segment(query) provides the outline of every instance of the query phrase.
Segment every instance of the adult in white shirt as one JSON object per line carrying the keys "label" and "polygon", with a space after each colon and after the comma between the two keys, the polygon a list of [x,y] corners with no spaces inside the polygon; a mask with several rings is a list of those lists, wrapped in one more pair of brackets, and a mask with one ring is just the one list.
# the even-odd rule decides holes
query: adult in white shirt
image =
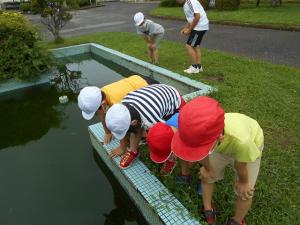
{"label": "adult in white shirt", "polygon": [[143,14],[144,13],[139,12],[135,14],[134,19],[135,24],[137,32],[137,34],[141,35],[146,42],[147,42],[148,50],[148,54],[153,64],[159,64],[159,52],[160,42],[164,35],[165,31],[163,27],[161,25],[154,22],[145,18]]}
{"label": "adult in white shirt", "polygon": [[190,74],[193,73],[198,73],[203,71],[203,68],[201,64],[201,54],[200,45],[203,37],[206,31],[209,30],[209,21],[204,10],[202,6],[198,0],[176,0],[178,3],[183,5],[184,13],[188,22],[186,26],[181,30],[181,35],[187,35],[188,37],[186,44],[186,46],[192,65],[187,69],[183,71]]}

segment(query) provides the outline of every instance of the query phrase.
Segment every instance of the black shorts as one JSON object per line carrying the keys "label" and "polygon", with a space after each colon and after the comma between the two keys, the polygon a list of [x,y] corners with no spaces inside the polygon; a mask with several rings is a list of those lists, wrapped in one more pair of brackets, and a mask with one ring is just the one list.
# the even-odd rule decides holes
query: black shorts
{"label": "black shorts", "polygon": [[192,30],[190,34],[186,43],[187,44],[193,47],[200,46],[201,42],[203,37],[206,32],[206,30],[199,31],[193,30]]}

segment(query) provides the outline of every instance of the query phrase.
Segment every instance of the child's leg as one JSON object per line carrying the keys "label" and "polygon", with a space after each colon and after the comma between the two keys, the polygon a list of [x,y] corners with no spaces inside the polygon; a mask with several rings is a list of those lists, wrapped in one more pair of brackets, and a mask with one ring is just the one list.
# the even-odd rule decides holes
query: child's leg
{"label": "child's leg", "polygon": [[159,50],[155,47],[154,46],[153,55],[153,59],[155,60],[153,60],[155,64],[159,64]]}
{"label": "child's leg", "polygon": [[195,165],[195,162],[188,162],[180,159],[181,170],[181,174],[185,176],[190,175],[191,171],[190,173],[191,168]]}
{"label": "child's leg", "polygon": [[[252,198],[247,200],[244,200],[239,196],[238,195],[236,203],[235,212],[233,219],[237,221],[237,222],[241,222],[245,217],[250,209],[252,205]],[[249,163],[247,165],[248,173],[248,177],[250,186],[254,188],[259,173],[261,158],[258,158],[255,162]]]}
{"label": "child's leg", "polygon": [[197,54],[195,48],[190,45],[186,44],[186,46],[189,56],[190,60],[192,65],[194,65],[198,64],[197,58]]}
{"label": "child's leg", "polygon": [[196,46],[198,47],[195,47],[196,58],[196,62],[198,62],[195,64],[200,64],[201,66],[201,51],[200,46]]}
{"label": "child's leg", "polygon": [[130,136],[130,151],[132,151],[137,152],[138,150],[139,143],[141,139],[142,135],[142,134],[144,130],[143,128],[139,128],[136,132],[137,133],[131,133]]}
{"label": "child's leg", "polygon": [[154,60],[152,45],[151,43],[148,43],[148,55],[152,63]]}
{"label": "child's leg", "polygon": [[250,209],[252,204],[252,199],[244,200],[243,200],[239,197],[238,197],[236,202],[235,213],[234,217],[232,218],[236,221],[240,223],[245,217]]}
{"label": "child's leg", "polygon": [[212,208],[212,199],[214,187],[214,183],[209,183],[202,181],[201,180],[202,190],[202,197],[204,210],[211,210]]}

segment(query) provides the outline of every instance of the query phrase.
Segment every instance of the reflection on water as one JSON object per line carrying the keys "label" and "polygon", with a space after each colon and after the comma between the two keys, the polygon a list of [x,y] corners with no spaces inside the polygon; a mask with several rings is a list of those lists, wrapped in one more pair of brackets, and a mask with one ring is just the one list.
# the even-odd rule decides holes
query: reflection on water
{"label": "reflection on water", "polygon": [[115,208],[110,211],[110,212],[102,214],[105,216],[105,220],[104,225],[123,225],[128,221],[132,221],[130,222],[137,221],[139,225],[140,224],[146,224],[144,218],[140,215],[138,211],[130,200],[129,198],[118,182],[114,177],[110,170],[108,170],[106,166],[96,151],[94,149],[94,159],[97,164],[99,167],[105,174],[111,184],[113,189],[114,197]]}
{"label": "reflection on water", "polygon": [[62,120],[63,120],[64,114],[57,100],[59,95],[55,90],[51,90],[48,86],[43,88],[34,88],[16,92],[13,95],[10,93],[0,98],[1,103],[0,112],[0,122],[1,126],[0,133],[1,138],[0,145],[0,150],[9,147],[26,144],[27,142],[40,139],[44,135],[46,134],[51,127],[59,127]]}
{"label": "reflection on water", "polygon": [[[70,101],[65,105],[59,104],[58,98],[60,94],[46,85],[6,94],[0,97],[0,173],[0,225],[64,225],[68,224],[77,225],[93,225],[108,224],[121,225],[146,224],[136,216],[137,212],[120,186],[104,168],[91,147],[87,126],[100,120],[96,118],[91,121],[85,121],[82,117],[76,101],[76,96],[69,96]],[[121,79],[121,75],[114,71],[112,67],[108,68],[98,63],[93,59],[86,59],[76,65],[89,79],[89,72],[94,72],[90,80],[91,84],[100,86]],[[99,76],[104,69],[107,76],[103,77]]]}

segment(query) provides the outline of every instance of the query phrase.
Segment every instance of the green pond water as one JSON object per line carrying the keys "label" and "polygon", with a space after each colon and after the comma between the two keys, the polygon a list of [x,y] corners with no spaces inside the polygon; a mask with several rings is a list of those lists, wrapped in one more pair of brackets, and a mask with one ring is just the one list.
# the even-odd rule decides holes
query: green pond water
{"label": "green pond water", "polygon": [[[53,88],[47,85],[17,91],[6,94],[0,96],[0,225],[117,225],[146,224],[126,194],[91,146],[87,126],[99,120],[85,121],[82,117],[76,101],[76,96],[69,96],[70,102],[64,106],[57,101],[60,94]],[[82,71],[82,76],[87,77],[89,84],[102,86],[134,73],[100,58],[96,59],[86,55],[75,58],[68,58],[66,62],[72,61],[77,63],[68,63],[69,68]]]}

